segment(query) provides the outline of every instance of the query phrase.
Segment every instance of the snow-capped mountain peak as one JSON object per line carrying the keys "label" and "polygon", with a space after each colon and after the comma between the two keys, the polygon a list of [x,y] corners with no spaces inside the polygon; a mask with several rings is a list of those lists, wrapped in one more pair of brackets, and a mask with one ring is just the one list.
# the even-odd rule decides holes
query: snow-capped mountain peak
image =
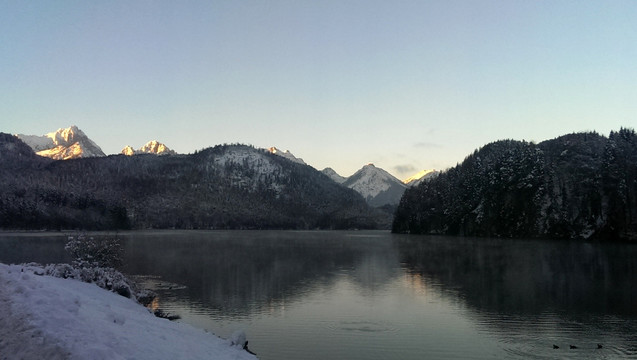
{"label": "snow-capped mountain peak", "polygon": [[152,140],[147,143],[139,149],[139,152],[156,154],[159,155],[165,155],[172,154],[172,155],[176,154],[176,152],[170,149],[164,144],[156,140]]}
{"label": "snow-capped mountain peak", "polygon": [[81,130],[77,126],[73,125],[68,128],[61,128],[56,131],[40,136],[19,134],[15,135],[22,140],[41,156],[52,158],[58,160],[62,160],[85,157],[97,157],[105,155],[99,146],[94,142]]}
{"label": "snow-capped mountain peak", "polygon": [[271,147],[267,150],[271,153],[288,159],[292,161],[300,164],[307,165],[303,160],[303,159],[295,157],[289,150],[287,150],[283,152],[278,149],[279,148],[273,147]]}
{"label": "snow-capped mountain peak", "polygon": [[129,145],[127,145],[120,153],[124,155],[130,156],[135,155],[136,151]]}
{"label": "snow-capped mountain peak", "polygon": [[51,138],[56,145],[70,145],[76,141],[73,141],[77,138],[86,138],[85,133],[79,129],[75,124],[70,127],[65,129],[61,128],[54,132],[52,132],[46,135],[47,137]]}
{"label": "snow-capped mountain peak", "polygon": [[364,166],[345,181],[343,185],[348,187],[358,192],[367,200],[370,205],[377,206],[381,206],[387,204],[398,204],[402,195],[407,187],[401,181],[386,171],[370,163]]}
{"label": "snow-capped mountain peak", "polygon": [[168,155],[175,155],[176,153],[175,151],[170,149],[164,144],[156,140],[152,140],[147,143],[143,146],[137,150],[135,150],[130,146],[126,146],[120,153],[125,155],[130,156],[138,154],[145,154]]}
{"label": "snow-capped mountain peak", "polygon": [[423,182],[432,178],[438,174],[440,172],[433,169],[425,169],[403,180],[403,183],[407,185],[408,186],[415,186]]}

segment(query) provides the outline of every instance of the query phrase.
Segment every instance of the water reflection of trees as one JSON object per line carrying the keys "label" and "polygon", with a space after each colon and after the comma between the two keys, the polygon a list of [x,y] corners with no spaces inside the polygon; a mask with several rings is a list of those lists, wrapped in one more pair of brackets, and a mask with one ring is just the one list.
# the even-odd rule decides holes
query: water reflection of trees
{"label": "water reflection of trees", "polygon": [[134,235],[126,245],[127,273],[160,275],[163,280],[186,285],[185,294],[193,302],[228,315],[236,316],[250,312],[259,312],[274,304],[293,302],[301,296],[315,290],[328,288],[345,271],[361,292],[371,291],[389,281],[394,275],[388,262],[396,263],[396,256],[390,255],[393,250],[387,239],[363,236],[351,237],[345,232],[322,232],[238,231],[224,232],[214,232],[163,234],[154,236]]}
{"label": "water reflection of trees", "polygon": [[401,262],[407,272],[440,287],[442,294],[463,299],[469,306],[483,312],[517,314],[538,314],[545,312],[568,314],[598,314],[637,315],[637,288],[633,287],[637,276],[637,247],[618,244],[591,244],[539,241],[457,238],[426,236],[404,236],[394,242],[400,254]]}
{"label": "water reflection of trees", "polygon": [[14,263],[25,263],[34,262],[43,264],[56,263],[67,263],[71,261],[70,255],[63,249],[67,239],[66,235],[53,236],[46,234],[44,235],[6,235],[0,236],[0,262],[9,264]]}

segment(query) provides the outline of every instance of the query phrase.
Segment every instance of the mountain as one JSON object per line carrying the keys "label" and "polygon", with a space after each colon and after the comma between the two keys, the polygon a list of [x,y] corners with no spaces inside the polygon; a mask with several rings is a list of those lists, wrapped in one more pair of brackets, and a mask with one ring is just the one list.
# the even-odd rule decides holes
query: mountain
{"label": "mountain", "polygon": [[119,153],[128,156],[132,156],[136,154],[137,152],[136,150],[129,145],[128,145]]}
{"label": "mountain", "polygon": [[333,169],[328,167],[320,171],[337,183],[340,184],[344,183],[347,179],[347,178],[340,175],[334,170]]}
{"label": "mountain", "polygon": [[134,150],[131,146],[127,146],[120,152],[125,155],[130,156],[138,154],[145,154],[168,155],[176,155],[177,153],[169,148],[164,144],[155,140],[152,140],[137,150]]}
{"label": "mountain", "polygon": [[19,134],[15,135],[22,140],[41,156],[59,160],[92,157],[106,156],[99,146],[94,142],[81,130],[74,125],[66,129],[61,128],[54,132],[41,136]]}
{"label": "mountain", "polygon": [[468,156],[462,163],[432,179],[406,191],[396,211],[392,231],[403,233],[421,233],[471,236],[620,240],[637,241],[637,135],[634,130],[622,129],[605,137],[595,133],[582,133],[570,134],[536,144],[522,141],[504,140],[488,144]]}
{"label": "mountain", "polygon": [[289,150],[287,150],[283,152],[278,149],[275,147],[271,147],[267,150],[271,153],[282,157],[292,161],[299,164],[308,165],[300,158],[295,157]]}
{"label": "mountain", "polygon": [[389,205],[392,212],[391,207],[397,205],[406,187],[401,181],[382,169],[370,164],[366,165],[351,176],[347,178],[340,175],[330,167],[326,168],[321,171],[335,182],[356,191],[362,195],[371,206],[378,207]]}
{"label": "mountain", "polygon": [[32,148],[19,139],[17,136],[3,133],[0,133],[0,168],[7,172],[7,176],[11,176],[12,171],[35,168],[40,168],[53,160],[45,158],[36,155]]}
{"label": "mountain", "polygon": [[403,183],[409,187],[418,185],[424,181],[430,180],[432,178],[439,174],[440,172],[433,169],[426,169],[419,172],[404,180],[403,179]]}
{"label": "mountain", "polygon": [[[351,176],[347,178],[340,175],[331,168],[325,168],[321,172],[326,175],[336,183],[354,190],[363,196],[368,204],[375,207],[381,207],[385,205],[394,206],[398,204],[402,195],[406,188],[405,184],[384,170],[376,167],[372,164],[368,164]],[[306,164],[303,160],[295,156],[287,150],[284,153],[275,147],[272,147],[267,150],[271,153],[300,164]],[[419,178],[421,181],[425,178],[433,176],[433,172],[430,171]]]}
{"label": "mountain", "polygon": [[267,151],[244,145],[222,145],[185,155],[163,156],[130,156],[118,155],[78,159],[74,161],[53,161],[37,156],[19,139],[7,134],[0,134],[0,229],[77,229],[100,230],[129,228],[138,229],[161,228],[196,229],[318,229],[389,228],[392,219],[385,214],[367,205],[363,198],[356,192],[338,185],[310,166],[295,163]]}
{"label": "mountain", "polygon": [[360,193],[371,206],[379,207],[387,204],[392,205],[398,204],[406,188],[406,187],[401,181],[384,170],[376,167],[372,164],[368,164],[349,177],[341,184]]}

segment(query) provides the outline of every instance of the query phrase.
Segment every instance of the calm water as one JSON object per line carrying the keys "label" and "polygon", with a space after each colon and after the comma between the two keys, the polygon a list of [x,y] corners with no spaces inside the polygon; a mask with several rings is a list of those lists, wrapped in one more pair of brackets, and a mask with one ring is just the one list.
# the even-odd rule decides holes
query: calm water
{"label": "calm water", "polygon": [[[136,232],[123,234],[126,251],[126,272],[160,295],[155,305],[168,312],[181,315],[182,321],[226,337],[239,328],[246,330],[251,348],[262,359],[487,359],[501,358],[637,359],[637,264],[637,246],[525,240],[503,240],[397,235],[381,232],[212,231],[208,232]],[[0,234],[0,262],[56,262],[69,260],[63,250],[64,237]]]}

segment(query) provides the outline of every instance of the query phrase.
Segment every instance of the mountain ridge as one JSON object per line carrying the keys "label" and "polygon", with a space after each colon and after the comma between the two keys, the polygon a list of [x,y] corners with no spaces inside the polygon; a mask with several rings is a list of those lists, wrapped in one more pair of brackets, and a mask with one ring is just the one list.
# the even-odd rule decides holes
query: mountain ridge
{"label": "mountain ridge", "polygon": [[[38,155],[58,160],[65,160],[88,157],[95,157],[106,156],[96,144],[81,130],[77,126],[73,125],[67,129],[62,128],[42,136],[26,135],[22,134],[16,135],[28,144]],[[353,189],[362,195],[368,203],[376,207],[387,205],[397,205],[404,190],[397,178],[382,169],[373,167],[377,170],[373,171],[364,167],[349,177],[342,177],[329,167],[321,171],[337,183]],[[176,155],[176,151],[169,149],[165,144],[153,139],[137,150],[130,146],[124,147],[120,154],[131,156],[141,154],[170,155]],[[289,150],[283,151],[273,146],[266,150],[270,153],[298,164],[307,165],[304,160],[293,155]],[[409,178],[413,181],[406,185],[411,186],[423,181],[422,177],[427,178],[427,174],[417,174]]]}
{"label": "mountain ridge", "polygon": [[335,183],[312,167],[293,162],[264,150],[245,145],[220,145],[187,155],[161,156],[135,156],[115,155],[77,159],[66,161],[55,161],[35,155],[19,138],[6,134],[0,134],[0,220],[0,229],[86,229],[91,230],[160,228],[167,229],[310,229],[390,228],[391,219],[387,215],[369,206],[359,194]]}
{"label": "mountain ridge", "polygon": [[434,169],[425,169],[401,181],[409,187],[416,186],[425,181],[429,180],[439,174],[440,172]]}
{"label": "mountain ridge", "polygon": [[277,155],[299,164],[307,165],[304,161],[304,160],[295,156],[288,150],[282,151],[277,148],[273,146],[273,147],[268,148],[268,151],[273,154]]}

